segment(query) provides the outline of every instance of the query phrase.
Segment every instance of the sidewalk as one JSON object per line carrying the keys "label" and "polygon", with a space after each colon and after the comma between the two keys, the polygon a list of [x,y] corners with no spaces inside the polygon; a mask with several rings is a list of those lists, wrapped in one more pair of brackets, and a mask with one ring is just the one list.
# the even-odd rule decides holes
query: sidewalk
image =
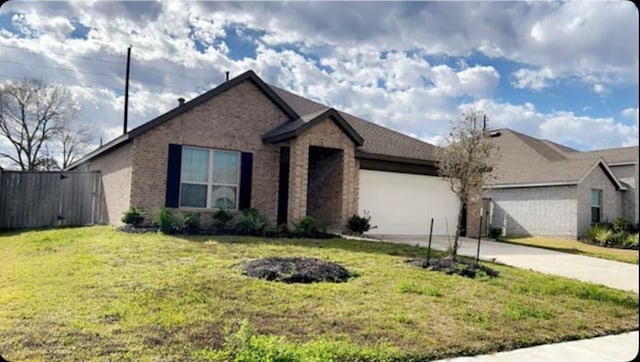
{"label": "sidewalk", "polygon": [[612,335],[590,339],[567,342],[532,347],[486,355],[482,355],[470,357],[460,357],[442,360],[438,362],[509,362],[516,361],[520,362],[559,361],[604,362],[624,362],[633,361],[638,354],[638,345],[639,331],[616,335]]}

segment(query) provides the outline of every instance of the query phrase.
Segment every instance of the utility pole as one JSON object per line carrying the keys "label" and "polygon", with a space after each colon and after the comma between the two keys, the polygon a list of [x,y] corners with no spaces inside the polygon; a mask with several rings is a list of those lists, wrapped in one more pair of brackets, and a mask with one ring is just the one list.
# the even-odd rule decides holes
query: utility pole
{"label": "utility pole", "polygon": [[131,44],[128,48],[127,53],[126,73],[125,86],[125,90],[124,111],[124,115],[123,134],[126,134],[127,130],[128,116],[128,109],[129,87],[130,64],[131,50]]}

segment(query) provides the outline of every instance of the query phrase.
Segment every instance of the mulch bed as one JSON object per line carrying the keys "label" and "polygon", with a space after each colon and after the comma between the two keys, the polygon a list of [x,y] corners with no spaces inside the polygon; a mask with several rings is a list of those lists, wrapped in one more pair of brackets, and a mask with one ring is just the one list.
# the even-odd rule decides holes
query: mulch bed
{"label": "mulch bed", "polygon": [[465,277],[474,278],[480,273],[485,274],[491,277],[498,277],[499,272],[486,266],[478,264],[462,259],[458,259],[454,266],[452,262],[451,258],[438,258],[432,259],[427,263],[427,259],[416,258],[404,260],[405,262],[424,269],[443,272],[449,275],[454,274],[460,275]]}
{"label": "mulch bed", "polygon": [[240,265],[248,276],[258,278],[274,281],[289,283],[340,282],[346,282],[350,276],[348,271],[339,264],[320,259],[304,257],[270,257],[246,262]]}
{"label": "mulch bed", "polygon": [[[178,233],[180,235],[217,235],[252,236],[258,236],[268,238],[295,238],[318,239],[327,239],[336,238],[340,236],[334,234],[318,231],[302,233],[296,233],[289,231],[274,231],[268,230],[260,235],[255,235],[244,233],[235,228],[215,228],[210,230],[204,229],[186,229]],[[129,233],[151,233],[156,232],[160,229],[157,227],[138,227],[131,225],[124,225],[116,228],[117,231]]]}

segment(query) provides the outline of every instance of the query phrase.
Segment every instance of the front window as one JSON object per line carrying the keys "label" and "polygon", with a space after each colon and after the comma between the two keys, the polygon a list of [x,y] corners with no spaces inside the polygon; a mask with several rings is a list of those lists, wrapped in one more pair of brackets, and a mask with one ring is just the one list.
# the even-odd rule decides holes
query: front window
{"label": "front window", "polygon": [[216,208],[237,209],[239,175],[239,153],[237,152],[201,148],[183,147],[182,153],[181,172],[180,207],[209,208]]}
{"label": "front window", "polygon": [[591,192],[591,220],[592,224],[599,223],[601,220],[601,216],[602,194],[602,190],[592,189]]}

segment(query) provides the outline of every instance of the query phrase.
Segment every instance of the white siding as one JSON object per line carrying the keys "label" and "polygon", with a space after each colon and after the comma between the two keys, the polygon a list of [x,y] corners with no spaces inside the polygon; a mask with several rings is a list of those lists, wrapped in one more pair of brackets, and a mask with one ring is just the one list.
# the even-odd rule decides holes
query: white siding
{"label": "white siding", "polygon": [[506,228],[506,235],[523,236],[536,235],[577,237],[577,218],[576,186],[550,186],[548,187],[511,188],[503,189],[492,189],[487,192],[493,203],[492,226]]}
{"label": "white siding", "polygon": [[370,211],[372,225],[377,225],[376,229],[371,230],[371,234],[393,234],[424,235],[428,233],[430,218],[434,217],[434,235],[454,235],[458,208],[458,202],[454,193],[450,190],[448,181],[440,177],[367,170],[359,170],[359,213],[362,214],[364,210]]}

